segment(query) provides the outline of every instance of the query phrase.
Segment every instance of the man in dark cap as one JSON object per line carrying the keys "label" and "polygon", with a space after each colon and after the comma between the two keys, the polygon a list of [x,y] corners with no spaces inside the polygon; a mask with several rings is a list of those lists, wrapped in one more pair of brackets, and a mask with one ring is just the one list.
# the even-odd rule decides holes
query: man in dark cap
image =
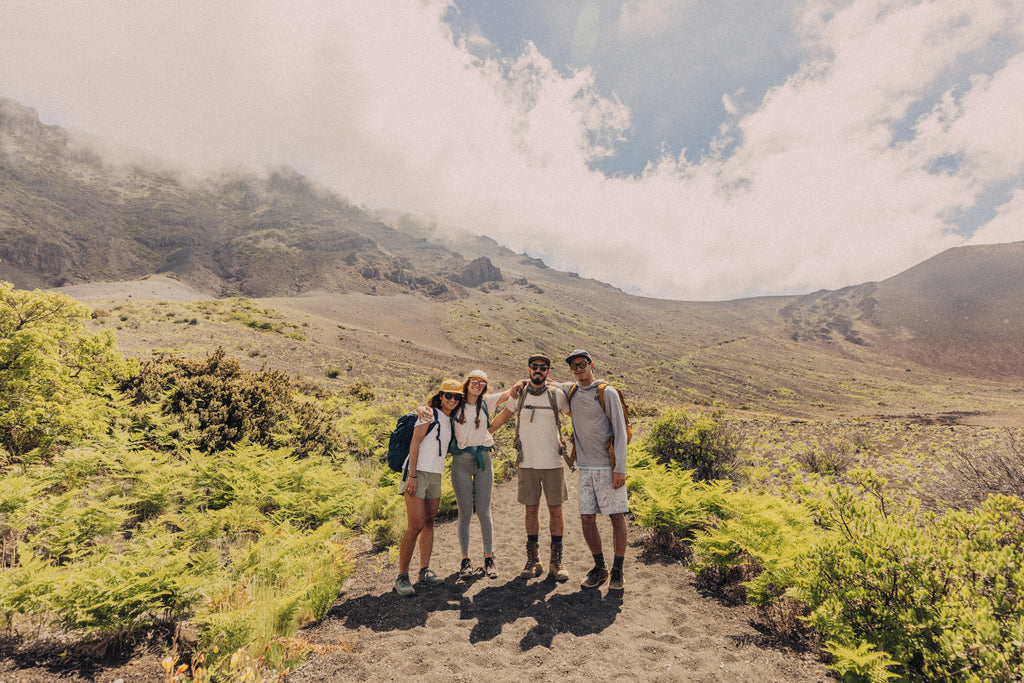
{"label": "man in dark cap", "polygon": [[627,525],[625,514],[628,510],[626,482],[626,451],[628,436],[624,409],[617,390],[606,382],[596,379],[592,356],[585,349],[576,349],[565,358],[576,381],[562,387],[566,392],[572,416],[575,464],[579,471],[579,505],[583,534],[594,559],[594,566],[580,585],[586,589],[596,588],[609,579],[609,573],[605,563],[601,536],[596,521],[597,514],[609,514],[612,527],[614,557],[609,584],[609,590],[624,590],[623,564],[627,541]]}
{"label": "man in dark cap", "polygon": [[562,560],[562,539],[564,531],[564,518],[562,504],[569,498],[562,460],[567,458],[565,443],[562,437],[560,415],[568,413],[568,402],[564,391],[546,383],[552,362],[548,356],[537,352],[528,359],[529,380],[518,393],[516,402],[507,404],[505,410],[514,405],[516,420],[515,444],[517,451],[518,481],[518,501],[525,506],[525,523],[527,538],[527,561],[519,577],[527,579],[540,576],[544,569],[539,557],[539,513],[541,493],[545,499],[549,514],[549,529],[551,536],[549,575],[561,582],[569,579]]}

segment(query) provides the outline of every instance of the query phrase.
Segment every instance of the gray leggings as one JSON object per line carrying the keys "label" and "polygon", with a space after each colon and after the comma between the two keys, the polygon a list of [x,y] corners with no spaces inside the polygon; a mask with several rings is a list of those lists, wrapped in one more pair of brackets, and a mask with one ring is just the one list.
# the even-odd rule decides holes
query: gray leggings
{"label": "gray leggings", "polygon": [[471,453],[462,453],[453,455],[451,474],[453,488],[458,507],[458,536],[463,555],[468,555],[469,549],[470,526],[474,510],[474,497],[476,514],[479,519],[485,556],[493,552],[493,528],[491,514],[491,503],[494,475],[490,451],[484,451],[484,459],[485,469],[481,471],[477,467],[476,457]]}

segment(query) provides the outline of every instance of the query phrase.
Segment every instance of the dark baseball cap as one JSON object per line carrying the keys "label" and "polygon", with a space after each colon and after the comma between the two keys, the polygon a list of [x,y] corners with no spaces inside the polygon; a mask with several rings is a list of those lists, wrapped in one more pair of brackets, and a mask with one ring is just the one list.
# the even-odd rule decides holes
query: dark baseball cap
{"label": "dark baseball cap", "polygon": [[551,361],[549,357],[543,354],[539,353],[535,353],[528,358],[527,365],[529,365],[537,361],[541,361],[551,367]]}
{"label": "dark baseball cap", "polygon": [[588,351],[581,349],[576,349],[568,356],[567,356],[565,360],[567,364],[571,364],[574,359],[579,358],[586,358],[588,362],[593,363],[593,360],[591,356]]}

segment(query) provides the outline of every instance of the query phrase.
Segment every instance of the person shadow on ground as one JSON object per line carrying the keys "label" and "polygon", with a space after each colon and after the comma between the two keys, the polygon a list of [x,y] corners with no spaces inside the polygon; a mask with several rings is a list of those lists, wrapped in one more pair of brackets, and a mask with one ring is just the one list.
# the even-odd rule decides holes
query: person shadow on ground
{"label": "person shadow on ground", "polygon": [[554,578],[550,576],[541,581],[530,583],[518,577],[502,585],[485,588],[472,598],[463,600],[462,619],[477,619],[470,635],[470,643],[476,643],[493,639],[501,633],[505,625],[526,618],[534,619],[536,624],[522,640],[519,645],[525,650],[539,645],[550,648],[554,636],[563,633],[571,633],[577,636],[598,633],[612,624],[621,610],[622,592],[610,592],[606,598],[598,591],[581,590],[575,593],[547,596],[558,586]]}
{"label": "person shadow on ground", "polygon": [[519,644],[524,650],[539,646],[550,647],[555,635],[566,633],[581,636],[600,632],[614,622],[622,607],[622,593],[581,590],[575,593],[550,595],[558,585],[552,577],[533,582],[517,577],[503,584],[488,587],[471,597],[465,595],[473,582],[461,580],[454,573],[445,579],[444,586],[427,587],[417,584],[417,595],[405,598],[392,592],[375,595],[369,594],[343,601],[333,607],[328,616],[339,621],[348,629],[355,630],[364,626],[378,632],[413,629],[425,625],[431,613],[445,611],[459,611],[459,619],[476,621],[470,633],[470,642],[474,644],[496,638],[505,626],[526,618],[536,622]]}
{"label": "person shadow on ground", "polygon": [[469,589],[470,583],[457,580],[457,573],[446,577],[444,584],[439,586],[425,586],[421,584],[414,584],[417,592],[415,596],[407,597],[400,596],[393,591],[382,594],[369,594],[342,601],[330,609],[328,617],[339,620],[345,627],[354,630],[364,626],[378,632],[398,630],[408,630],[425,625],[430,613],[451,610],[461,610],[465,601],[463,594]]}

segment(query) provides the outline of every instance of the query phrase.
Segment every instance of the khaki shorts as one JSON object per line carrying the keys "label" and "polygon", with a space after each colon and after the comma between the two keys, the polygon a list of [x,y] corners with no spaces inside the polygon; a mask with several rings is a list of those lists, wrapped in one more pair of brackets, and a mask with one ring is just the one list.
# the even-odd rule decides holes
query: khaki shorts
{"label": "khaki shorts", "polygon": [[563,504],[568,498],[568,494],[563,467],[555,469],[518,468],[518,502],[528,506],[539,505],[542,491],[548,506],[555,506]]}
{"label": "khaki shorts", "polygon": [[[421,471],[417,473],[417,487],[414,496],[418,498],[427,499],[441,498],[442,479],[442,475],[438,473],[426,472]],[[403,479],[399,485],[399,494],[404,494],[408,479],[403,475]]]}

